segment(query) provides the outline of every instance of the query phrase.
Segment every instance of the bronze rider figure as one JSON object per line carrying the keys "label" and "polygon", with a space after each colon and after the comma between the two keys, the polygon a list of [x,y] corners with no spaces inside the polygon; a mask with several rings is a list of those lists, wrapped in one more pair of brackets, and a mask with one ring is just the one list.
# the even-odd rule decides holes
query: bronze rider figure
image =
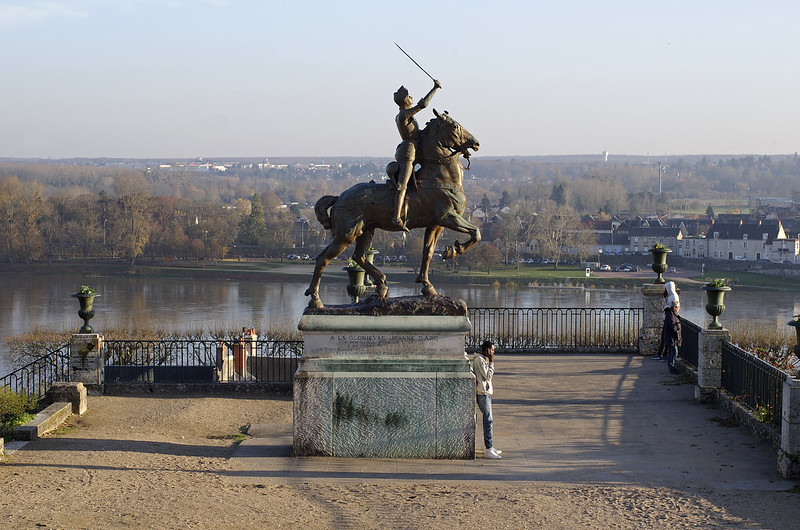
{"label": "bronze rider figure", "polygon": [[402,140],[396,150],[395,159],[399,167],[397,176],[396,187],[397,193],[395,197],[393,225],[398,228],[407,232],[408,229],[401,218],[408,182],[413,172],[416,158],[417,144],[419,137],[419,126],[414,116],[418,112],[427,107],[436,90],[441,88],[440,83],[434,79],[434,86],[414,107],[412,98],[405,87],[401,86],[394,94],[394,100],[399,108],[395,121]]}

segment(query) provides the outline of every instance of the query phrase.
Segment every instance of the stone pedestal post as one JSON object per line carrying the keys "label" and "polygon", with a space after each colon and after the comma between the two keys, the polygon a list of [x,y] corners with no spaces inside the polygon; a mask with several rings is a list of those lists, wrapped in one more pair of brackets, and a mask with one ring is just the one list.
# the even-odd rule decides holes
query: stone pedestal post
{"label": "stone pedestal post", "polygon": [[304,334],[304,353],[294,379],[294,450],[296,456],[328,456],[384,458],[467,459],[475,457],[475,381],[464,353],[465,336],[470,327],[465,305],[461,316],[413,310],[403,315],[403,305],[385,301],[390,307],[383,314],[367,311],[362,315],[352,313],[354,306],[342,306],[342,315],[333,308],[325,308],[325,314],[304,314],[299,325]]}
{"label": "stone pedestal post", "polygon": [[781,431],[781,443],[778,453],[778,470],[784,478],[791,479],[800,478],[800,379],[792,378],[787,378],[783,385]]}
{"label": "stone pedestal post", "polygon": [[719,330],[702,329],[699,336],[698,351],[697,382],[695,389],[695,399],[701,402],[707,402],[713,400],[715,390],[721,386],[722,361],[722,341],[730,341],[730,332],[724,328]]}
{"label": "stone pedestal post", "polygon": [[639,353],[642,355],[655,355],[660,343],[664,319],[664,312],[663,308],[664,300],[663,294],[664,290],[664,284],[644,284],[641,290],[643,298],[644,308],[644,321],[639,333]]}
{"label": "stone pedestal post", "polygon": [[104,390],[104,364],[101,351],[103,339],[101,335],[92,333],[83,334],[79,333],[72,335],[70,342],[70,381],[83,383],[89,395],[101,395]]}

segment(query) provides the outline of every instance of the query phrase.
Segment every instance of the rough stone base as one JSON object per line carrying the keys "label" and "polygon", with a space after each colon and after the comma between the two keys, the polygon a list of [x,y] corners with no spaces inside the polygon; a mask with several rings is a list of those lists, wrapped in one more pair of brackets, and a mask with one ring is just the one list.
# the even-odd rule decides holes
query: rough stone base
{"label": "rough stone base", "polygon": [[81,415],[87,410],[87,390],[83,384],[79,382],[56,382],[51,385],[47,392],[47,402],[51,403],[62,402],[70,402],[72,405],[72,414]]}
{"label": "rough stone base", "polygon": [[472,459],[475,453],[475,381],[464,353],[465,334],[470,328],[466,306],[461,300],[444,297],[405,297],[397,299],[369,299],[362,304],[307,310],[298,326],[303,331],[305,348],[294,379],[294,450],[296,456],[322,456],[423,459]]}
{"label": "rough stone base", "polygon": [[321,456],[424,459],[472,459],[475,453],[475,383],[465,359],[460,362],[435,362],[361,361],[346,363],[316,361],[312,367],[301,366],[295,377],[294,394],[294,448],[296,456]]}
{"label": "rough stone base", "polygon": [[786,453],[782,450],[778,450],[777,468],[782,477],[789,479],[796,479],[800,478],[800,455]]}

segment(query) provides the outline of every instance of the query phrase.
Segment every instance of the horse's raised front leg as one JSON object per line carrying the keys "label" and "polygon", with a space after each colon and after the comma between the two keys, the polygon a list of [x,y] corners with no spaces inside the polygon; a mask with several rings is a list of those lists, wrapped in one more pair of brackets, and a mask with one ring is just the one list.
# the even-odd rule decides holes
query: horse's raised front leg
{"label": "horse's raised front leg", "polygon": [[469,248],[481,241],[480,229],[465,219],[454,211],[450,211],[441,221],[442,226],[458,232],[469,234],[470,238],[463,245],[456,240],[452,246],[447,246],[443,255],[443,259],[450,259],[466,252]]}
{"label": "horse's raised front leg", "polygon": [[385,275],[381,273],[379,269],[367,261],[366,254],[371,244],[374,233],[374,228],[363,231],[362,235],[356,238],[356,244],[353,256],[354,261],[360,266],[370,275],[375,285],[375,292],[380,298],[385,298],[388,292]]}
{"label": "horse's raised front leg", "polygon": [[422,294],[426,296],[434,296],[438,293],[428,279],[429,268],[435,249],[436,243],[443,229],[440,225],[426,228],[423,245],[422,258],[420,266],[420,270],[415,282],[423,284]]}
{"label": "horse's raised front leg", "polygon": [[316,258],[314,271],[310,285],[304,294],[311,297],[308,307],[315,308],[322,308],[323,305],[319,297],[319,287],[322,273],[325,268],[335,257],[339,255],[349,246],[350,242],[338,240],[334,239]]}

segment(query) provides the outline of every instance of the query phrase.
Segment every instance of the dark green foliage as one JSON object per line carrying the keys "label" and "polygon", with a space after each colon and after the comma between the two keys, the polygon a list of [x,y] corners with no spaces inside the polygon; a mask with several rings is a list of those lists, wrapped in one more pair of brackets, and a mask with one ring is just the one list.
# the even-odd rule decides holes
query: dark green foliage
{"label": "dark green foliage", "polygon": [[6,387],[0,388],[0,436],[5,437],[9,436],[14,428],[27,422],[32,418],[32,413],[36,410],[38,403],[36,397],[18,394]]}

